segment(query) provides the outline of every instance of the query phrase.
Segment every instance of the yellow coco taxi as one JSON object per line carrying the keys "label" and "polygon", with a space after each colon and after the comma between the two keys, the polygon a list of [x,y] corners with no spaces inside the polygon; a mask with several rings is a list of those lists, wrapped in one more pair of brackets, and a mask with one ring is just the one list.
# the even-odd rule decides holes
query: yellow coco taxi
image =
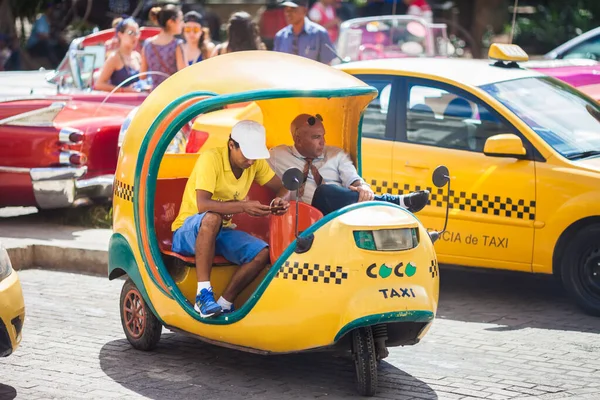
{"label": "yellow coco taxi", "polygon": [[[444,234],[437,250],[440,263],[548,274],[557,276],[578,304],[589,313],[600,315],[600,105],[565,83],[537,72],[520,68],[518,62],[527,60],[527,55],[518,46],[493,44],[488,55],[492,61],[432,58],[383,59],[342,64],[335,67],[359,78],[379,90],[379,95],[367,107],[361,124],[362,134],[363,175],[378,193],[406,193],[416,189],[431,188],[429,175],[442,159],[454,178],[450,202],[451,230]],[[223,143],[236,120],[241,117],[263,121],[261,110],[253,104],[243,108],[221,110],[199,117],[194,123],[194,131],[204,134],[205,146]],[[429,205],[419,212],[419,218],[429,229],[440,225],[446,199],[438,189],[433,189]]]}
{"label": "yellow coco taxi", "polygon": [[[302,112],[321,113],[328,133],[328,143],[344,148],[360,167],[360,116],[377,91],[354,77],[314,61],[281,53],[256,51],[230,53],[198,63],[173,75],[150,94],[132,118],[123,139],[116,172],[113,226],[114,231],[109,248],[109,280],[128,275],[121,294],[121,316],[124,332],[133,347],[147,351],[158,344],[162,327],[191,334],[207,342],[261,354],[288,353],[331,349],[353,354],[357,372],[358,391],[362,394],[374,394],[377,384],[377,362],[387,356],[387,347],[417,344],[429,329],[437,311],[439,280],[434,244],[438,232],[427,232],[412,214],[393,203],[365,202],[351,205],[325,216],[309,205],[293,203],[285,215],[256,218],[243,214],[235,214],[232,221],[238,228],[265,240],[269,245],[271,264],[236,300],[234,312],[207,319],[200,318],[193,306],[197,283],[193,260],[171,252],[171,224],[177,215],[185,185],[199,154],[166,153],[170,143],[182,126],[198,115],[236,103],[252,101],[261,111],[267,134],[267,147],[293,143],[288,127],[295,116]],[[238,267],[223,257],[215,257],[210,279],[215,295],[219,296]],[[254,184],[247,197],[267,205],[274,196],[267,188]],[[433,176],[434,184],[441,188],[448,180],[448,170],[441,166]],[[289,189],[294,190],[294,179],[301,170],[287,170],[283,180]]]}
{"label": "yellow coco taxi", "polygon": [[25,308],[21,285],[16,271],[13,270],[10,259],[6,250],[0,243],[0,357],[8,356],[16,350],[21,340],[21,331],[23,326],[25,315]]}

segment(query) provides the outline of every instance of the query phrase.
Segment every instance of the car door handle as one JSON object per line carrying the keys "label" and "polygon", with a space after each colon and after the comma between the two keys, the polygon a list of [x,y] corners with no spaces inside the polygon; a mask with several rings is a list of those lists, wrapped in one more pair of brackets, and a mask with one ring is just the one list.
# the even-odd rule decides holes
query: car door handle
{"label": "car door handle", "polygon": [[425,165],[414,163],[415,162],[406,161],[405,166],[417,169],[422,169],[426,170],[430,168],[429,167]]}

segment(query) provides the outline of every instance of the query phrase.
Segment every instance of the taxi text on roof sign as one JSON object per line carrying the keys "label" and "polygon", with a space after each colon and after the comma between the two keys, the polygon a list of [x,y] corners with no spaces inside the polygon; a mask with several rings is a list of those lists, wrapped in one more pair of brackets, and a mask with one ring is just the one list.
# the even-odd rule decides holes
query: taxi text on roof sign
{"label": "taxi text on roof sign", "polygon": [[503,44],[495,43],[491,45],[488,54],[488,58],[503,61],[527,61],[529,58],[526,52],[517,45],[509,44]]}

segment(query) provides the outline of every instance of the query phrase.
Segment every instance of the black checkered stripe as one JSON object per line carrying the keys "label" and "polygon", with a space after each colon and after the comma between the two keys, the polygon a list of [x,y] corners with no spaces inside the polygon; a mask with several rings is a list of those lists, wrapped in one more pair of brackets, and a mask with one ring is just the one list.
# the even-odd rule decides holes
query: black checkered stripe
{"label": "black checkered stripe", "polygon": [[375,192],[380,194],[385,193],[398,195],[407,194],[414,191],[423,190],[427,190],[431,193],[428,205],[438,207],[446,207],[446,202],[450,199],[450,208],[465,211],[526,220],[535,220],[535,214],[536,202],[531,200],[519,199],[513,199],[508,197],[494,196],[486,194],[477,193],[457,192],[451,189],[447,197],[445,188],[439,188],[423,187],[418,185],[414,186],[407,184],[400,185],[394,182],[371,180],[370,183]]}
{"label": "black checkered stripe", "polygon": [[129,185],[122,182],[118,180],[116,180],[116,184],[114,190],[114,195],[123,199],[127,201],[133,202],[133,196],[134,194],[133,185]]}
{"label": "black checkered stripe", "polygon": [[432,278],[434,278],[439,275],[438,269],[438,265],[436,260],[431,260],[431,263],[429,267],[429,271],[431,275]]}
{"label": "black checkered stripe", "polygon": [[306,281],[306,282],[321,283],[329,284],[333,283],[338,285],[348,278],[348,272],[341,266],[332,267],[329,265],[325,265],[293,262],[293,265],[287,260],[275,276],[277,278]]}

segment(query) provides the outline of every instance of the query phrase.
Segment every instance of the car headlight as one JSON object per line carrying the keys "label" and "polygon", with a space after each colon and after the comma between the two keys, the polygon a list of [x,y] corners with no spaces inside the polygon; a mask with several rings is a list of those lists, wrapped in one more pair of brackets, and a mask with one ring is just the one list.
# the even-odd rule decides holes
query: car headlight
{"label": "car headlight", "polygon": [[12,273],[12,265],[9,257],[7,252],[4,248],[0,246],[0,281],[4,280],[7,277]]}
{"label": "car headlight", "polygon": [[377,251],[402,251],[414,248],[419,244],[419,235],[418,228],[401,228],[399,229],[386,229],[362,231],[353,231],[356,246],[362,249]]}
{"label": "car headlight", "polygon": [[139,107],[137,107],[132,110],[129,113],[123,122],[119,132],[118,139],[118,148],[122,147],[122,143],[123,143],[126,132]]}

